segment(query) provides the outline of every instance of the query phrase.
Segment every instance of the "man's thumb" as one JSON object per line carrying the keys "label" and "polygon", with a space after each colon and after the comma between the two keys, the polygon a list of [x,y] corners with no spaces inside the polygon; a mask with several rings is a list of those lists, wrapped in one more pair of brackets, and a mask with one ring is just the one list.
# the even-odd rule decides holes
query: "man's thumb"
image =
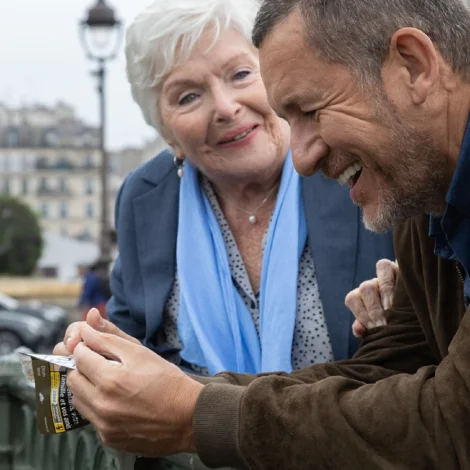
{"label": "man's thumb", "polygon": [[132,342],[136,344],[141,344],[138,340],[121,330],[115,325],[109,321],[104,319],[96,308],[92,308],[88,313],[86,319],[87,324],[97,331],[114,335]]}

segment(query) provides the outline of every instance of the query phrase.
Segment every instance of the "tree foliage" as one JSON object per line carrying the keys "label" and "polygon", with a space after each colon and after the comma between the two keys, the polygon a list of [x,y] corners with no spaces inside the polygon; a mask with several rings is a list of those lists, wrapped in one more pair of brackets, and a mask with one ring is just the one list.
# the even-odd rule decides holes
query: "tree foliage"
{"label": "tree foliage", "polygon": [[28,275],[32,274],[42,253],[43,243],[39,221],[37,216],[26,204],[15,198],[6,196],[0,196],[0,274],[21,275]]}

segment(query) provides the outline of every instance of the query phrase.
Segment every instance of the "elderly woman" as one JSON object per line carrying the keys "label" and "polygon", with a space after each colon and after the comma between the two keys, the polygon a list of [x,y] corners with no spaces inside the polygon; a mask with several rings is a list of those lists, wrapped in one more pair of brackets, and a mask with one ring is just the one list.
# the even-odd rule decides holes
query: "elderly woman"
{"label": "elderly woman", "polygon": [[113,269],[111,283],[113,295],[107,309],[110,320],[162,356],[195,373],[212,374],[225,370],[251,373],[297,369],[314,363],[343,359],[352,355],[358,345],[351,333],[352,316],[343,305],[345,295],[364,280],[373,277],[378,258],[394,258],[390,235],[379,236],[365,232],[360,221],[360,211],[349,201],[348,188],[318,176],[304,180],[294,171],[289,150],[290,127],[271,110],[260,75],[257,52],[249,40],[257,5],[253,0],[157,0],[138,16],[128,30],[126,50],[128,75],[134,99],[139,105],[147,122],[163,136],[172,151],[165,151],[128,176],[121,189],[116,206],[116,222],[120,255]]}

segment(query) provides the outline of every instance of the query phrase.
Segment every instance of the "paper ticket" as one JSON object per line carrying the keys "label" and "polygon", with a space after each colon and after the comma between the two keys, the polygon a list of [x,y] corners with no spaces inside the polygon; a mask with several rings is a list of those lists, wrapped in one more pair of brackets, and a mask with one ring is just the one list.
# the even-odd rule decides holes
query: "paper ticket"
{"label": "paper ticket", "polygon": [[90,423],[82,417],[72,404],[72,394],[66,385],[67,369],[76,369],[75,361],[72,356],[63,356],[43,355],[21,352],[22,355],[29,356],[21,358],[23,372],[28,380],[34,381],[36,393],[36,412],[39,431],[44,434],[54,434],[66,432],[83,426]]}

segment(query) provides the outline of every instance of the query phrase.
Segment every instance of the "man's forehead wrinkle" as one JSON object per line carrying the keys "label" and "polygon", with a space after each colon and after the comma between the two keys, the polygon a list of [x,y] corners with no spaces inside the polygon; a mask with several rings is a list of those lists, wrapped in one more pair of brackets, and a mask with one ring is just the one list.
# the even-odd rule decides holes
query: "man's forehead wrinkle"
{"label": "man's forehead wrinkle", "polygon": [[[290,89],[289,84],[290,70],[287,68],[283,68],[278,77],[277,75],[271,82],[272,84],[269,91],[269,99],[273,108],[280,110],[284,109],[284,105]],[[285,80],[288,83],[284,86]]]}
{"label": "man's forehead wrinkle", "polygon": [[[262,77],[265,83],[268,94],[268,99],[271,106],[279,111],[283,110],[283,104],[288,96],[293,95],[293,85],[296,89],[300,89],[295,81],[295,77],[303,72],[305,56],[305,36],[303,23],[301,18],[297,12],[295,12],[279,23],[266,37],[260,47],[260,57]],[[300,95],[297,91],[296,96]]]}

